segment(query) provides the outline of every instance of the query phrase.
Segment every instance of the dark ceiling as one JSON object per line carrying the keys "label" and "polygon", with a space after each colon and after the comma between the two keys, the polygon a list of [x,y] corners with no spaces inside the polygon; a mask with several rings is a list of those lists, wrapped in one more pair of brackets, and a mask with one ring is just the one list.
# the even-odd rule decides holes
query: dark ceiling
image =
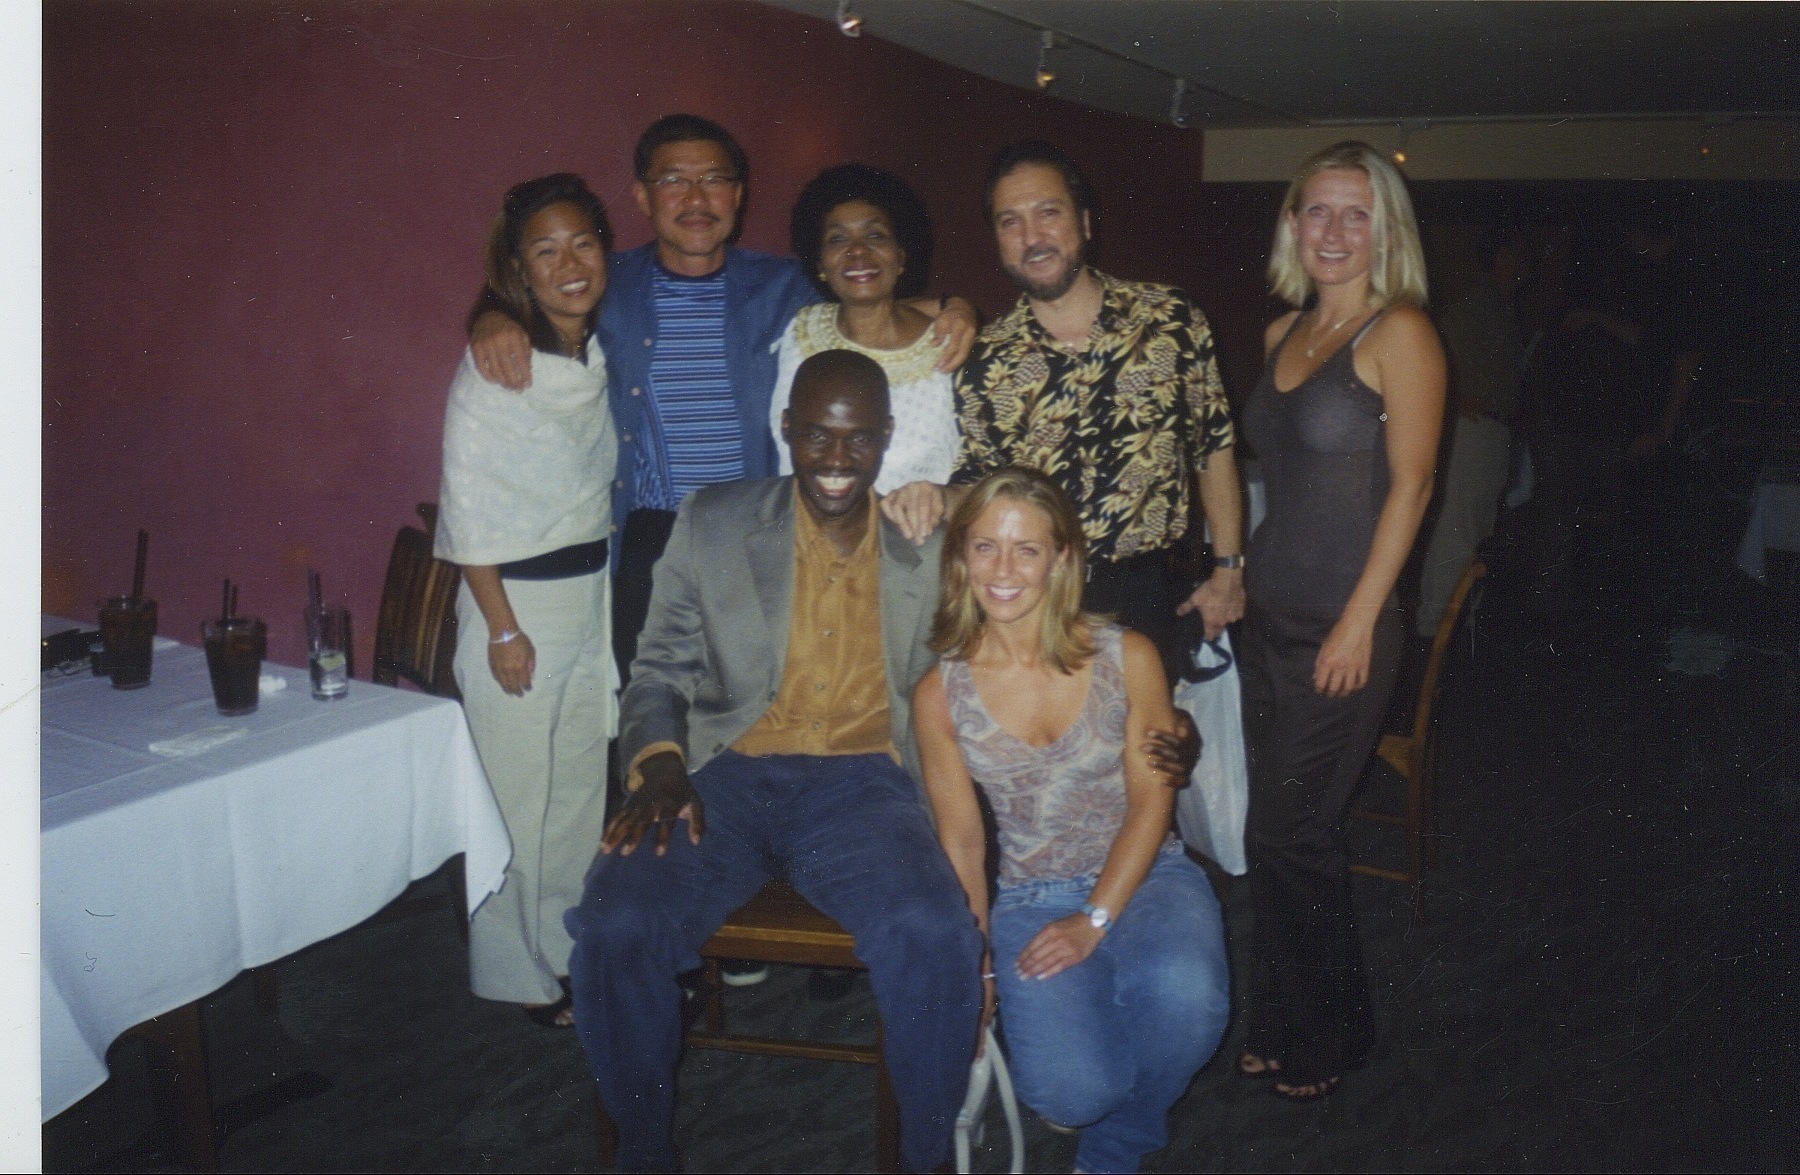
{"label": "dark ceiling", "polygon": [[[1195,127],[1326,125],[1342,122],[1438,122],[1622,117],[1793,118],[1800,109],[1800,3],[1472,0],[1450,3],[1368,0],[852,0],[865,35],[893,41],[933,58],[1012,85],[1033,86],[1045,29],[1057,43],[1047,56],[1054,94],[1089,105],[1169,121],[1176,78],[1186,80],[1183,112]],[[765,0],[785,9],[834,20],[839,0]]]}

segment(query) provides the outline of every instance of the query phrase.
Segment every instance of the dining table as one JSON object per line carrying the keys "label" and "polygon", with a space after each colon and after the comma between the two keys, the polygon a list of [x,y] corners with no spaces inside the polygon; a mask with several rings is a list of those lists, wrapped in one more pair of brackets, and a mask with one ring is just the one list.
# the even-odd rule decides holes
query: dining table
{"label": "dining table", "polygon": [[[462,853],[468,910],[499,889],[512,847],[458,702],[357,680],[339,700],[314,700],[308,670],[264,663],[257,710],[229,719],[217,713],[203,649],[158,637],[149,685],[121,691],[81,661],[45,672],[41,682],[41,922],[42,1116],[47,1121],[105,1082],[110,1044],[132,1027],[187,1008],[197,1029],[199,1001],[249,969],[262,967],[369,919],[408,887]],[[94,625],[45,616],[42,635]]]}

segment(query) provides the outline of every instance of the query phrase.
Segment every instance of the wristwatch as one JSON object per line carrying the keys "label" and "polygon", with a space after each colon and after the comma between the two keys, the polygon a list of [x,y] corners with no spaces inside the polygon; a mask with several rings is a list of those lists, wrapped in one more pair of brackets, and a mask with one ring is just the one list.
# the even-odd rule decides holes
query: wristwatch
{"label": "wristwatch", "polygon": [[1246,560],[1243,554],[1225,556],[1216,554],[1213,559],[1213,563],[1216,567],[1226,569],[1241,569],[1245,566]]}
{"label": "wristwatch", "polygon": [[1081,908],[1081,913],[1087,917],[1092,927],[1103,932],[1109,928],[1112,922],[1111,912],[1105,907],[1086,902]]}

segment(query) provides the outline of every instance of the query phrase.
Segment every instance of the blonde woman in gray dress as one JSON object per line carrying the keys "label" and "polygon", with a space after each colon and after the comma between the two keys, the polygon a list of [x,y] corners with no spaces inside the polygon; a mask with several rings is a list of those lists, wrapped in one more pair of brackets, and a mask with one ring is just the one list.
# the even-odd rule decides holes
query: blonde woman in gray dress
{"label": "blonde woman in gray dress", "polygon": [[1374,748],[1398,669],[1405,633],[1394,590],[1429,504],[1444,405],[1445,363],[1435,330],[1424,313],[1426,270],[1405,182],[1387,158],[1364,143],[1345,141],[1303,162],[1281,205],[1269,269],[1273,292],[1296,308],[1267,327],[1265,370],[1239,412],[1238,426],[1260,457],[1268,509],[1246,555],[1247,611],[1236,636],[1250,782],[1246,843],[1253,924],[1248,1030],[1237,1068],[1289,1101],[1315,1101],[1337,1090],[1343,1073],[1360,1065],[1373,1047],[1374,1021],[1354,922],[1342,825],[1354,789]]}

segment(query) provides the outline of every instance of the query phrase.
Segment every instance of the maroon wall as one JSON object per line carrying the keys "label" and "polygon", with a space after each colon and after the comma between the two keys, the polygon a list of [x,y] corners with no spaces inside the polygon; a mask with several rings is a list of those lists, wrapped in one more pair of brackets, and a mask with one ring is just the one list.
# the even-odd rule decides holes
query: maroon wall
{"label": "maroon wall", "polygon": [[748,146],[754,170],[744,244],[785,252],[785,214],[801,185],[822,166],[853,158],[898,170],[927,198],[939,230],[936,288],[966,293],[991,314],[1011,300],[977,207],[984,162],[1001,143],[1033,135],[1067,146],[1101,188],[1101,264],[1124,276],[1173,281],[1190,289],[1221,325],[1234,393],[1255,370],[1270,197],[1259,189],[1202,189],[1200,136],[1003,87],[871,38],[845,39],[828,24],[748,3],[595,3],[591,0],[243,5],[52,0],[44,10],[44,547],[47,607],[90,618],[93,598],[125,589],[135,528],[153,533],[150,592],[161,600],[164,632],[192,640],[225,575],[241,582],[243,608],[272,620],[271,656],[296,661],[305,568],[317,567],[359,620],[359,666],[366,667],[387,547],[418,501],[436,498],[443,395],[462,346],[461,321],[479,281],[479,244],[504,188],[526,177],[566,169],[584,173],[611,209],[621,248],[647,240],[647,226],[628,198],[630,148],[642,127],[661,114],[684,109],[722,120]]}

